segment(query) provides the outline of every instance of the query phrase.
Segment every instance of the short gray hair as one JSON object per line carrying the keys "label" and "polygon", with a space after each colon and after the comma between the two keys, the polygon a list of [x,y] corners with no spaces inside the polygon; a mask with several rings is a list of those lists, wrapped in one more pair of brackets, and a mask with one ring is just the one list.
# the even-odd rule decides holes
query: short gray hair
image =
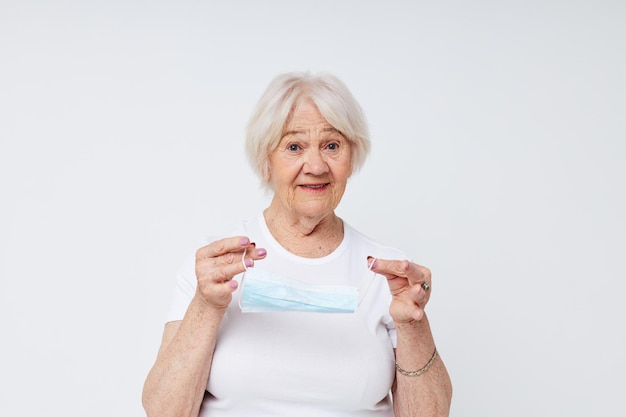
{"label": "short gray hair", "polygon": [[370,150],[369,128],[361,107],[345,84],[335,76],[329,73],[291,72],[276,76],[270,83],[261,97],[248,123],[246,133],[246,154],[255,173],[261,178],[263,184],[267,189],[272,185],[265,180],[269,175],[269,157],[278,145],[282,137],[283,131],[295,106],[303,100],[310,99],[317,107],[321,115],[351,143],[352,173],[358,171],[362,166]]}

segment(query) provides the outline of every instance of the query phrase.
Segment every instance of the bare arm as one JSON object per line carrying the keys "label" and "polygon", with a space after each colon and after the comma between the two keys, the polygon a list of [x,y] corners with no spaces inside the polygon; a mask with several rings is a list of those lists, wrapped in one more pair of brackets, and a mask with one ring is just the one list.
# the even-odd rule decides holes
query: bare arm
{"label": "bare arm", "polygon": [[[431,273],[427,268],[408,261],[375,260],[369,258],[368,262],[375,262],[370,269],[386,276],[393,299],[389,310],[396,326],[397,335],[396,362],[405,371],[417,371],[425,367],[433,356],[435,345],[429,323],[424,311],[430,295]],[[431,365],[421,375],[407,376],[396,370],[396,378],[392,388],[395,416],[400,417],[445,417],[449,415],[452,393],[451,381],[441,357],[437,355]]]}
{"label": "bare arm", "polygon": [[207,385],[216,338],[217,331],[222,315],[206,311],[199,303],[192,301],[187,312],[184,320],[167,323],[165,327],[161,346],[155,364],[149,373],[144,386],[143,401],[147,416],[151,417],[164,416],[174,416],[189,417],[198,415],[203,396]]}
{"label": "bare arm", "polygon": [[198,281],[197,289],[182,321],[171,322],[166,324],[161,344],[157,358],[145,381],[142,399],[145,411],[148,417],[197,417],[199,412],[209,377],[218,329],[227,308],[237,287],[236,281],[232,281],[233,277],[244,270],[242,255],[246,250],[246,263],[249,268],[255,260],[262,259],[265,255],[265,249],[255,249],[246,237],[236,237],[214,242],[198,250],[196,254],[196,274]]}
{"label": "bare arm", "polygon": [[[396,379],[392,391],[394,402],[394,412],[397,417],[411,417],[415,416],[444,417],[449,415],[452,392],[451,382],[447,370],[441,358],[438,353],[436,358],[425,372],[418,376],[406,376],[396,370]],[[409,323],[400,323],[396,324],[398,339],[396,354],[396,361],[401,368],[407,371],[416,371],[424,368],[432,357],[435,350],[435,345],[427,318],[425,316],[422,320]]]}

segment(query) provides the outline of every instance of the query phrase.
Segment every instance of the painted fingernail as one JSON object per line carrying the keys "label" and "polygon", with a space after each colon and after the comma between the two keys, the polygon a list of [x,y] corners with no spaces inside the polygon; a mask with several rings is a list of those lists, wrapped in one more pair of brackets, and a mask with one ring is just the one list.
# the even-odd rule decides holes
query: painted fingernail
{"label": "painted fingernail", "polygon": [[245,261],[245,265],[248,267],[252,267],[253,266],[253,262],[252,259],[246,259]]}
{"label": "painted fingernail", "polygon": [[236,289],[238,285],[237,281],[231,280],[229,283],[230,288],[235,289]]}
{"label": "painted fingernail", "polygon": [[266,250],[262,248],[258,249],[257,252],[258,256],[265,256],[266,254]]}
{"label": "painted fingernail", "polygon": [[249,243],[249,239],[246,237],[242,238],[241,237],[240,244],[242,246],[247,246]]}
{"label": "painted fingernail", "polygon": [[377,263],[376,259],[370,256],[368,258],[368,264],[369,264],[368,268],[371,270],[377,267]]}

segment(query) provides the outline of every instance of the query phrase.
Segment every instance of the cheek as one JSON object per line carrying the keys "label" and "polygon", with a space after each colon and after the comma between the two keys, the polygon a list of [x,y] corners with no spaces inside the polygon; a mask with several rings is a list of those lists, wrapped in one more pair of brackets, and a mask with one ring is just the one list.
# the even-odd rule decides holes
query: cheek
{"label": "cheek", "polygon": [[335,178],[336,181],[334,185],[334,199],[336,200],[337,204],[342,198],[346,188],[348,179],[349,179],[351,171],[348,169],[342,172],[336,172],[340,176]]}
{"label": "cheek", "polygon": [[291,157],[282,157],[279,155],[270,160],[268,172],[275,181],[283,183],[292,182],[296,179],[303,165],[303,161],[299,158]]}
{"label": "cheek", "polygon": [[346,183],[350,177],[352,173],[352,165],[350,159],[347,159],[336,165],[336,169],[334,170],[335,178],[337,182],[343,183],[344,188]]}
{"label": "cheek", "polygon": [[298,172],[293,166],[288,166],[283,164],[279,166],[273,166],[269,175],[273,189],[275,194],[281,195],[283,199],[290,202],[294,200],[295,196],[295,190],[294,186]]}
{"label": "cheek", "polygon": [[335,187],[335,199],[339,201],[343,197],[347,183],[345,182],[341,182],[343,183],[337,184],[337,187]]}

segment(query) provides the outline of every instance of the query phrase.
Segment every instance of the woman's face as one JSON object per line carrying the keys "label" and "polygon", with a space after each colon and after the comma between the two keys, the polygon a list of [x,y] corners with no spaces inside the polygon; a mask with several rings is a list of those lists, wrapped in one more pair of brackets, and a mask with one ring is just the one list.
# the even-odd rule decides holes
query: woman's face
{"label": "woman's face", "polygon": [[272,182],[275,193],[274,197],[289,214],[299,217],[322,218],[334,212],[342,197],[348,180],[352,172],[350,143],[343,135],[329,124],[310,100],[306,100],[299,103],[293,112],[284,129],[279,145],[270,155],[268,181]]}

